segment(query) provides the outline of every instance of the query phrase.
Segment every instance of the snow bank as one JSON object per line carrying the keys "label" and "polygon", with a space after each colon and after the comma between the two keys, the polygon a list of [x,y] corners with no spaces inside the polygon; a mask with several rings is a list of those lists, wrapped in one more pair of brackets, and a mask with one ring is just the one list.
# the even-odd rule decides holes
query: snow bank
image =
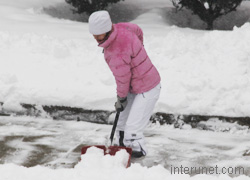
{"label": "snow bank", "polygon": [[240,28],[236,28],[230,32],[219,31],[205,32],[190,32],[190,29],[182,30],[174,27],[168,30],[168,34],[164,37],[158,38],[149,34],[147,31],[146,47],[149,51],[150,57],[153,59],[160,72],[162,79],[163,89],[160,102],[158,105],[159,111],[164,111],[165,108],[169,113],[198,114],[209,114],[231,116],[249,116],[249,104],[250,96],[249,92],[250,88],[249,74],[250,66],[249,61],[250,31],[250,24],[248,23]]}
{"label": "snow bank", "polygon": [[114,180],[118,179],[123,180],[133,179],[142,180],[150,180],[154,179],[156,180],[173,179],[177,180],[196,179],[224,179],[222,180],[231,179],[239,179],[241,180],[250,179],[249,177],[241,175],[236,178],[231,178],[227,175],[214,176],[202,175],[198,175],[191,177],[185,174],[179,175],[171,175],[171,173],[160,165],[150,168],[143,167],[138,164],[133,164],[127,169],[123,166],[124,160],[127,160],[128,155],[125,151],[117,152],[117,156],[104,156],[103,151],[96,148],[92,148],[87,151],[85,155],[82,155],[82,160],[72,169],[51,169],[47,167],[38,166],[29,168],[24,167],[11,164],[0,165],[1,180],[41,180],[59,180],[69,180],[67,179],[76,180],[88,179],[95,180],[105,179],[110,180]]}
{"label": "snow bank", "polygon": [[[160,111],[168,113],[237,116],[250,116],[249,107],[250,109],[250,80],[249,76],[250,66],[249,62],[250,32],[250,24],[246,24],[240,28],[235,28],[232,32],[216,31],[210,32],[194,31],[187,29],[182,29],[175,27],[154,30],[155,27],[150,27],[142,24],[145,34],[145,46],[153,62],[159,70],[162,78],[162,93],[155,111]],[[113,110],[113,103],[115,100],[115,82],[113,77],[103,59],[101,49],[96,46],[96,42],[88,34],[83,38],[77,39],[67,39],[63,40],[55,37],[30,33],[22,35],[18,35],[8,32],[0,32],[0,48],[1,55],[0,64],[0,101],[5,102],[3,106],[5,109],[21,111],[20,102],[24,103],[73,106],[82,107],[88,109],[98,109]],[[160,31],[162,35],[154,34]]]}

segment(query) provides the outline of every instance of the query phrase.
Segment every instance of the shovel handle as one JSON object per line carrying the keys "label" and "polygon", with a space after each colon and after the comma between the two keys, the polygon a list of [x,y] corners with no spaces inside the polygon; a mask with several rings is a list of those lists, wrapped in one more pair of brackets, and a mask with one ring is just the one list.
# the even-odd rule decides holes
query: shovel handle
{"label": "shovel handle", "polygon": [[118,121],[120,113],[120,111],[117,111],[114,123],[112,129],[110,137],[111,144],[112,146],[114,136]]}

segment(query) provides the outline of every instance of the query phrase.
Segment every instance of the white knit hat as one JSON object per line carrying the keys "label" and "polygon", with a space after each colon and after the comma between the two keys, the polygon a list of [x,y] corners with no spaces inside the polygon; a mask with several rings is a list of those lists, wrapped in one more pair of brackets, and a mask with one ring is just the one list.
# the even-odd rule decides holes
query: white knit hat
{"label": "white knit hat", "polygon": [[89,18],[89,32],[94,35],[98,35],[107,33],[107,32],[111,31],[112,27],[112,22],[110,16],[108,12],[104,10],[100,11],[97,11],[91,14]]}

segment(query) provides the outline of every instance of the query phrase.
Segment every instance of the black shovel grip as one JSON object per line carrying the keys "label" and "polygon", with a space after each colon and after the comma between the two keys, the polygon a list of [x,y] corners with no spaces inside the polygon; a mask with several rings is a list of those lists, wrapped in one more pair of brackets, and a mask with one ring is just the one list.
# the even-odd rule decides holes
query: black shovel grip
{"label": "black shovel grip", "polygon": [[114,136],[118,121],[120,113],[120,111],[117,111],[114,123],[112,129],[110,137],[111,144],[112,146]]}

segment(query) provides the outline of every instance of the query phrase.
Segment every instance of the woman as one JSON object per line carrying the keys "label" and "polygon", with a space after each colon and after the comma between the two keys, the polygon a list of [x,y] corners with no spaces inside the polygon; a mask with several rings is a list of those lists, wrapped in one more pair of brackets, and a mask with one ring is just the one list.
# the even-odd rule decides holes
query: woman
{"label": "woman", "polygon": [[131,147],[133,151],[132,156],[137,157],[145,156],[147,152],[145,145],[144,137],[143,133],[150,119],[156,102],[159,98],[161,88],[160,81],[160,76],[157,70],[149,58],[143,46],[143,33],[141,29],[138,25],[130,23],[124,23],[112,24],[110,16],[107,11],[98,11],[91,14],[89,18],[89,30],[99,44],[104,50],[104,57],[115,78],[117,87],[117,101],[115,105],[116,110],[121,112],[120,115],[117,126],[116,135],[116,144],[122,146]]}

